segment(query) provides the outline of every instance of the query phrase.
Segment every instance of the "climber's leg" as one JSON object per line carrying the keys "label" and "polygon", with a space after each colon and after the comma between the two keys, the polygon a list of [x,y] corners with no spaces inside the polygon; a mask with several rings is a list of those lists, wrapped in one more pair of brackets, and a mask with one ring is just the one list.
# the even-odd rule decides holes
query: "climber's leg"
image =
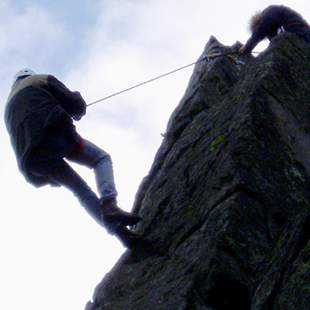
{"label": "climber's leg", "polygon": [[110,155],[92,143],[86,140],[83,140],[80,148],[71,154],[67,158],[72,161],[86,166],[93,169],[95,174],[97,187],[100,197],[100,201],[104,218],[106,222],[113,223],[119,223],[126,226],[129,225],[135,225],[140,219],[140,217],[124,211],[119,208],[116,201],[117,192],[115,188],[112,163]]}

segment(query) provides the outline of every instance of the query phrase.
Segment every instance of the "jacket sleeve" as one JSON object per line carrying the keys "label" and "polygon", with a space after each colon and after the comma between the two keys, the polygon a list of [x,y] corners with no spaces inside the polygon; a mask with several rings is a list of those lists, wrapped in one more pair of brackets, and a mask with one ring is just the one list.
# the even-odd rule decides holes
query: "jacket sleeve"
{"label": "jacket sleeve", "polygon": [[244,53],[247,54],[251,53],[253,49],[254,49],[257,44],[265,38],[265,34],[261,32],[257,31],[252,34],[252,35],[247,41],[244,48]]}
{"label": "jacket sleeve", "polygon": [[48,88],[50,92],[55,98],[66,112],[72,117],[76,116],[81,117],[86,114],[86,104],[80,93],[76,91],[72,91],[68,89],[65,85],[52,75],[48,75]]}
{"label": "jacket sleeve", "polygon": [[248,40],[245,45],[245,49],[244,53],[250,53],[254,49],[256,45],[264,39],[267,38],[270,40],[277,35],[277,29],[282,26],[281,23],[281,17],[286,9],[285,7],[277,5],[271,5],[265,9],[262,13],[261,21],[257,28],[254,31],[251,36]]}

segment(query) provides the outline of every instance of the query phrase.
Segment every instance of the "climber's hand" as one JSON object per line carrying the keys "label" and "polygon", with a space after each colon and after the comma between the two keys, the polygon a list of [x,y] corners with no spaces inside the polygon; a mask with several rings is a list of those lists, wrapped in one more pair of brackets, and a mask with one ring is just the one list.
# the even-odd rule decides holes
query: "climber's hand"
{"label": "climber's hand", "polygon": [[240,55],[244,54],[245,50],[245,45],[242,45],[239,49],[239,54],[242,54]]}
{"label": "climber's hand", "polygon": [[72,117],[75,121],[79,121],[82,117],[82,115],[75,115]]}

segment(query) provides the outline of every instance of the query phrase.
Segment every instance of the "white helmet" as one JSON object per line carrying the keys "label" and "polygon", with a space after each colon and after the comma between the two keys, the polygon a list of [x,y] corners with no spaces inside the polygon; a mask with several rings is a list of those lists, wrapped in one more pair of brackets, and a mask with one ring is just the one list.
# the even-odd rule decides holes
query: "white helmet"
{"label": "white helmet", "polygon": [[32,70],[28,68],[24,68],[24,69],[18,71],[14,76],[14,82],[16,82],[19,78],[27,76],[35,75],[36,73]]}

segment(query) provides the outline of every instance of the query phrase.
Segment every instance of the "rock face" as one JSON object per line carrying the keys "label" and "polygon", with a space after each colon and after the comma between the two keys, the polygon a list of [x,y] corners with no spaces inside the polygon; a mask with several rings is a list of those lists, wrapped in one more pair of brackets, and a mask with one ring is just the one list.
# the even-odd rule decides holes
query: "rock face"
{"label": "rock face", "polygon": [[[290,34],[283,34],[275,38],[267,50],[255,58],[250,56],[234,59],[224,56],[197,63],[185,95],[170,119],[166,133],[149,174],[144,180],[136,197],[135,209],[144,219],[136,228],[152,241],[154,249],[139,248],[126,252],[114,268],[97,287],[92,303],[88,302],[87,310],[183,310],[310,309],[310,204],[309,191],[310,169],[310,47],[302,39]],[[226,52],[240,46],[225,47],[211,37],[203,54]]]}

